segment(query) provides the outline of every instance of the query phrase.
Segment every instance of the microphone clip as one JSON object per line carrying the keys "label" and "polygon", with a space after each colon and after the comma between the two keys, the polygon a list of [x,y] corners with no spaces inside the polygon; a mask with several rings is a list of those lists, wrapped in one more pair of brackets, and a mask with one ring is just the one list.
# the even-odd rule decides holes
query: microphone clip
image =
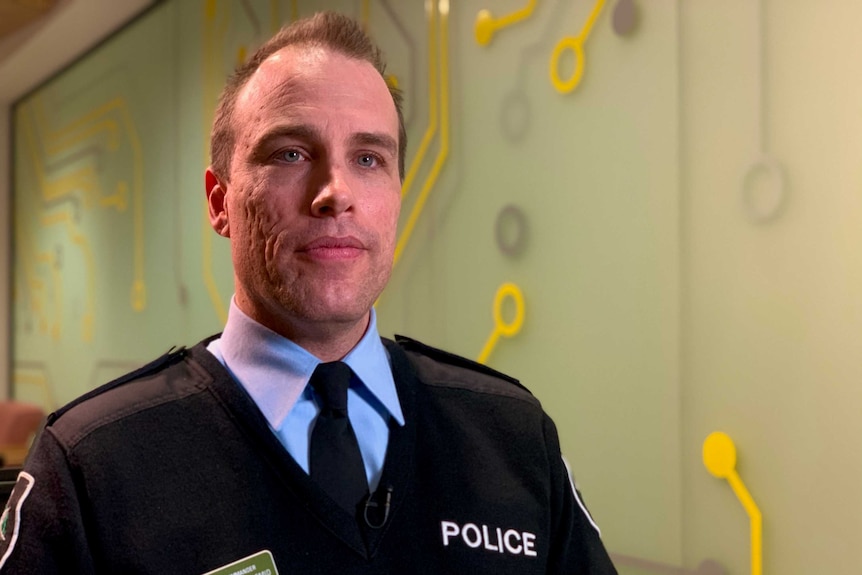
{"label": "microphone clip", "polygon": [[387,484],[386,489],[385,499],[383,503],[383,518],[378,522],[373,521],[375,515],[380,516],[379,510],[380,504],[376,499],[377,492],[369,496],[365,503],[363,513],[363,518],[367,526],[373,529],[379,529],[383,527],[388,519],[390,511],[393,487]]}

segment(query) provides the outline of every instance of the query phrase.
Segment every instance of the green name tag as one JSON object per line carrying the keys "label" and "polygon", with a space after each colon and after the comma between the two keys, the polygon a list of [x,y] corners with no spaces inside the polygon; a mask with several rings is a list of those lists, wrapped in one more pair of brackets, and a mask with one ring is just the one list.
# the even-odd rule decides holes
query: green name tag
{"label": "green name tag", "polygon": [[272,555],[267,549],[260,552],[204,574],[202,575],[278,575]]}

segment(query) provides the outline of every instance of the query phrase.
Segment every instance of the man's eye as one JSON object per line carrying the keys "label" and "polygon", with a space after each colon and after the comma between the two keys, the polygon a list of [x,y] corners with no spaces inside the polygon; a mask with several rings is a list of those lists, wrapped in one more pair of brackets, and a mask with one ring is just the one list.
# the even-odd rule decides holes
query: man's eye
{"label": "man's eye", "polygon": [[304,158],[301,153],[295,150],[288,150],[280,154],[283,160],[289,163],[295,163],[300,161]]}
{"label": "man's eye", "polygon": [[365,167],[374,167],[377,163],[377,159],[374,155],[368,154],[364,154],[358,157],[358,161],[359,165]]}

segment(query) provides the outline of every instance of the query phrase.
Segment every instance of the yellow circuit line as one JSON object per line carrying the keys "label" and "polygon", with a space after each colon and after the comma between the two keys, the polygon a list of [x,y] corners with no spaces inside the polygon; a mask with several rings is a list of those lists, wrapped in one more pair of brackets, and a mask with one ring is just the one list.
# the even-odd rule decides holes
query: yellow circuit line
{"label": "yellow circuit line", "polygon": [[119,140],[118,133],[119,128],[115,120],[107,119],[102,121],[95,123],[75,133],[71,133],[63,138],[46,138],[45,143],[46,151],[51,155],[55,155],[60,154],[76,146],[82,142],[93,138],[101,132],[108,132],[108,149],[112,151],[117,149]]}
{"label": "yellow circuit line", "polygon": [[41,278],[38,277],[33,267],[33,263],[27,254],[33,251],[27,235],[25,232],[25,225],[15,226],[19,259],[24,269],[25,282],[28,287],[27,294],[29,301],[29,309],[39,315],[43,315],[43,311],[41,297],[36,297],[42,295],[45,285]]}
{"label": "yellow circuit line", "polygon": [[108,102],[61,128],[56,130],[50,130],[44,112],[44,105],[38,97],[33,106],[41,136],[45,144],[45,148],[49,155],[55,155],[63,152],[83,141],[103,131],[109,133],[108,146],[110,150],[117,149],[119,128],[117,122],[110,118],[97,121],[103,116],[107,115],[115,105],[115,101]]}
{"label": "yellow circuit line", "polygon": [[[33,249],[28,250],[25,246],[29,246],[30,243],[24,230],[26,226],[15,226],[15,234],[18,238],[18,250],[19,256],[24,267],[24,276],[29,287],[34,290],[44,290],[45,284],[36,276],[36,272],[33,268],[33,261],[25,254]],[[36,309],[34,306],[32,309]]]}
{"label": "yellow circuit line", "polygon": [[496,346],[501,334],[496,328],[490,335],[485,344],[480,354],[477,359],[477,362],[484,364]]}
{"label": "yellow circuit line", "polygon": [[[103,196],[99,193],[100,188],[98,175],[92,166],[85,166],[68,175],[47,182],[43,175],[45,170],[33,141],[32,129],[27,125],[31,152],[38,167],[40,179],[46,192],[45,196],[48,200],[74,193],[78,189],[84,192],[85,206],[89,208],[93,203],[94,196],[98,198],[99,205],[106,207],[115,206],[120,212],[125,210],[126,202],[116,194]],[[75,120],[73,130],[68,127],[52,132],[45,117],[41,99],[35,99],[33,106],[33,114],[40,138],[45,144],[46,152],[50,156],[57,155],[89,138],[93,137],[102,131],[109,131],[108,149],[115,150],[118,146],[118,137],[119,125],[112,119],[106,119],[87,126],[82,124],[82,120]],[[86,117],[95,120],[99,114],[106,114],[115,109],[123,110],[125,102],[119,98],[105,104],[93,112],[89,113]],[[142,161],[137,157],[133,169],[143,170],[138,164]],[[60,138],[61,143],[51,142]]]}
{"label": "yellow circuit line", "polygon": [[751,495],[743,483],[736,469],[736,448],[732,439],[726,433],[719,431],[713,431],[704,441],[702,451],[703,462],[709,473],[716,477],[727,480],[736,496],[750,518],[751,570],[752,575],[762,575],[762,514]]}
{"label": "yellow circuit line", "polygon": [[276,33],[280,27],[281,20],[280,9],[280,4],[279,0],[270,0],[270,29],[272,34]]}
{"label": "yellow circuit line", "polygon": [[448,88],[448,18],[449,4],[448,0],[439,0],[440,26],[439,30],[440,42],[440,64],[441,68],[440,89],[440,107],[441,117],[440,148],[433,166],[415,203],[396,246],[394,257],[394,264],[397,264],[410,238],[430,192],[433,187],[448,156],[449,147]]}
{"label": "yellow circuit line", "polygon": [[527,4],[522,8],[509,14],[493,19],[493,29],[501,29],[512,25],[522,20],[527,18],[531,15],[535,8],[537,0],[529,0]]}
{"label": "yellow circuit line", "polygon": [[597,0],[586,22],[578,36],[582,41],[586,41],[590,34],[600,14],[606,0]]}
{"label": "yellow circuit line", "polygon": [[[523,325],[525,313],[524,297],[519,287],[511,282],[504,282],[498,289],[495,295],[492,310],[494,321],[494,328],[477,360],[480,363],[485,363],[495,348],[501,336],[512,337],[518,333]],[[515,308],[515,315],[512,321],[506,321],[503,316],[504,301],[508,298],[512,298]]]}
{"label": "yellow circuit line", "polygon": [[48,331],[48,324],[52,323],[51,329],[51,335],[54,340],[59,340],[61,332],[61,325],[63,305],[62,288],[62,279],[55,263],[54,253],[49,252],[39,252],[36,257],[36,261],[47,266],[51,274],[53,287],[55,315],[51,323],[46,316],[42,315],[40,323],[40,328],[43,333]]}
{"label": "yellow circuit line", "polygon": [[535,9],[536,4],[536,0],[529,0],[527,4],[520,9],[500,17],[495,18],[489,10],[483,9],[478,12],[474,27],[474,33],[476,41],[479,45],[486,46],[491,42],[496,31],[503,29],[529,17]]}
{"label": "yellow circuit line", "polygon": [[[202,105],[204,133],[209,134],[215,109],[215,105],[210,96],[218,92],[214,89],[215,79],[215,67],[213,61],[214,32],[216,27],[215,22],[218,11],[216,0],[207,0],[207,9],[205,13],[203,41],[204,39],[203,86],[204,107]],[[214,233],[209,223],[208,208],[205,202],[203,211],[202,240],[202,271],[204,285],[218,319],[223,324],[227,319],[227,310],[213,273],[212,249]],[[209,165],[209,137],[204,137],[204,166]]]}
{"label": "yellow circuit line", "polygon": [[[49,182],[46,177],[29,122],[23,121],[25,134],[32,163],[38,179],[42,197],[46,202],[68,195],[72,195],[79,190],[83,192],[85,198],[92,195],[99,196],[99,183],[92,166],[86,166],[68,175]],[[89,311],[83,316],[83,334],[85,342],[92,340],[95,292],[95,264],[91,249],[85,238],[73,229],[71,217],[68,212],[63,212],[71,240],[79,246],[87,264]],[[62,277],[58,268],[55,264],[53,254],[44,252],[37,256],[38,261],[49,264],[54,287],[55,315],[51,335],[55,340],[59,340],[62,329],[61,325],[62,315]],[[54,225],[62,220],[55,216],[42,216],[42,225]]]}
{"label": "yellow circuit line", "polygon": [[[577,36],[567,36],[558,41],[553,50],[549,65],[550,78],[552,84],[559,93],[568,93],[575,89],[581,81],[586,65],[586,58],[584,50],[584,46],[599,15],[606,0],[597,0],[586,22]],[[575,56],[575,68],[570,78],[564,81],[559,76],[559,61],[562,54],[566,49],[571,49]]]}
{"label": "yellow circuit line", "polygon": [[143,174],[143,152],[139,136],[124,99],[118,97],[117,101],[123,122],[128,133],[133,153],[133,170],[134,184],[132,188],[134,249],[134,277],[131,295],[131,305],[134,310],[139,312],[146,308],[146,299],[144,237],[144,212],[143,191],[144,187]]}
{"label": "yellow circuit line", "polygon": [[[54,151],[48,150],[52,155],[82,141],[87,134],[91,136],[106,126],[117,132],[117,123],[112,119],[107,119],[97,122],[101,117],[114,112],[118,113],[129,138],[132,153],[134,182],[132,188],[134,254],[133,255],[134,276],[131,294],[131,307],[137,311],[142,311],[146,305],[146,292],[144,258],[143,154],[141,142],[125,99],[118,96],[61,129],[41,135],[48,141],[54,140]],[[67,190],[70,194],[79,187],[92,193],[98,185],[98,178],[92,166],[87,166],[78,172],[56,181],[45,187],[48,198],[59,197]],[[110,196],[103,197],[97,193],[101,205],[120,205]],[[40,179],[44,180],[42,174],[43,168],[39,160]],[[30,152],[39,158],[34,145]],[[78,179],[77,174],[85,173],[85,179]]]}
{"label": "yellow circuit line", "polygon": [[214,277],[212,261],[212,237],[214,233],[210,226],[208,215],[208,210],[206,208],[203,212],[204,220],[202,228],[204,232],[204,239],[202,247],[204,283],[216,313],[222,324],[226,322],[227,318],[227,310],[224,304]]}
{"label": "yellow circuit line", "polygon": [[402,199],[408,195],[419,168],[430,144],[436,134],[438,122],[437,85],[437,78],[438,74],[436,53],[437,49],[436,38],[437,34],[435,1],[430,1],[428,11],[428,48],[429,52],[428,71],[428,86],[429,114],[428,125],[422,139],[419,147],[409,167],[402,186]]}
{"label": "yellow circuit line", "polygon": [[370,13],[370,0],[361,0],[360,9],[360,20],[363,31],[367,33],[369,29]]}
{"label": "yellow circuit line", "polygon": [[118,183],[116,191],[113,194],[102,196],[99,201],[100,206],[105,207],[114,207],[117,211],[122,212],[126,210],[128,206],[128,186],[122,181]]}
{"label": "yellow circuit line", "polygon": [[95,176],[93,167],[88,165],[78,169],[71,173],[49,181],[45,172],[30,122],[22,119],[24,127],[24,134],[32,164],[38,180],[42,199],[47,203],[66,196],[71,196],[79,191],[83,194],[85,207],[93,204],[93,196],[98,196],[98,180]]}
{"label": "yellow circuit line", "polygon": [[67,232],[73,244],[77,245],[84,256],[88,289],[87,302],[85,312],[82,318],[82,336],[85,341],[92,341],[93,337],[95,310],[95,259],[89,243],[86,237],[78,231],[68,210],[42,216],[42,225],[49,226],[64,224]]}
{"label": "yellow circuit line", "polygon": [[762,575],[762,514],[755,502],[736,471],[734,469],[727,477],[728,482],[750,518],[751,560],[751,571],[752,575]]}

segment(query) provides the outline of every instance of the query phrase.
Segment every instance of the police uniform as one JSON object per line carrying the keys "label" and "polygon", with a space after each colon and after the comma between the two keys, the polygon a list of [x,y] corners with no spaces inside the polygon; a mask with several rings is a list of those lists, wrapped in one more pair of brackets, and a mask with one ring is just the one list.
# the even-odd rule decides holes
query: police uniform
{"label": "police uniform", "polygon": [[516,381],[475,363],[397,336],[397,342],[385,340],[406,424],[392,427],[380,486],[357,520],[331,500],[285,451],[250,398],[203,343],[169,354],[131,374],[98,389],[49,417],[11,498],[0,543],[1,575],[38,573],[173,574],[233,573],[330,574],[616,574],[591,518],[571,482],[560,453],[556,429],[535,398]]}

